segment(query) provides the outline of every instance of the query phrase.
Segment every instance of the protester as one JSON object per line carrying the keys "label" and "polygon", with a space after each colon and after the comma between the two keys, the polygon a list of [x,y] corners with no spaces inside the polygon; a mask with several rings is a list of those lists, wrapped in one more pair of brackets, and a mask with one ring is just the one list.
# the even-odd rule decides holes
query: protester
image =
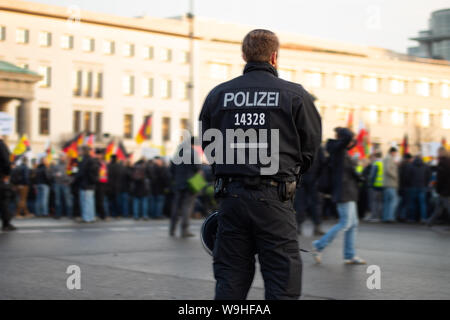
{"label": "protester", "polygon": [[9,180],[11,171],[10,153],[6,145],[0,136],[0,214],[2,222],[2,231],[12,231],[17,229],[10,223],[11,217],[9,205],[13,201],[14,197],[14,191],[11,185]]}
{"label": "protester", "polygon": [[384,169],[383,186],[384,186],[383,193],[383,215],[382,222],[395,222],[395,214],[399,200],[398,199],[399,171],[398,166],[396,162],[397,148],[391,147],[384,161],[383,165]]}
{"label": "protester", "polygon": [[118,181],[120,185],[119,192],[120,190],[119,196],[119,200],[120,210],[123,217],[128,217],[130,213],[130,191],[132,187],[132,174],[133,170],[132,165],[130,160],[126,160],[125,165],[121,164],[120,169],[118,173],[119,177],[118,176]]}
{"label": "protester", "polygon": [[369,177],[369,184],[370,188],[369,191],[370,203],[370,207],[371,215],[368,221],[373,222],[379,222],[382,217],[383,208],[383,204],[384,168],[384,164],[382,158],[382,153],[378,151],[375,154],[375,158],[373,162],[371,167],[371,171]]}
{"label": "protester", "polygon": [[18,196],[18,200],[16,206],[16,218],[19,219],[25,217],[27,218],[32,216],[28,209],[28,195],[31,182],[30,179],[30,170],[27,165],[28,161],[26,157],[23,157],[19,165],[14,168],[11,174],[11,182],[14,186],[17,191]]}
{"label": "protester", "polygon": [[358,199],[358,184],[361,178],[356,171],[356,163],[350,157],[347,151],[353,147],[355,142],[353,140],[354,135],[348,128],[335,128],[336,138],[328,140],[326,148],[330,155],[330,163],[332,170],[332,175],[331,179],[332,183],[332,200],[337,204],[337,208],[339,215],[339,222],[335,225],[323,236],[320,239],[313,242],[313,256],[317,264],[321,262],[321,253],[333,240],[339,231],[344,231],[344,262],[347,264],[366,264],[364,260],[356,256],[355,251],[356,231],[358,224],[358,217],[356,203]]}
{"label": "protester", "polygon": [[399,167],[399,190],[400,200],[398,212],[399,212],[398,217],[398,221],[403,222],[407,221],[408,213],[408,207],[410,202],[409,197],[410,199],[412,193],[411,190],[411,166],[413,157],[410,153],[406,153],[403,157],[401,163]]}
{"label": "protester", "polygon": [[[414,158],[410,170],[410,179],[411,186],[409,199],[409,203],[408,207],[410,216],[408,218],[409,222],[415,222],[419,219],[421,223],[426,223],[427,217],[427,209],[426,196],[427,188],[429,184],[431,177],[431,171],[429,167],[424,163],[420,155],[419,155]],[[417,212],[419,212],[419,218],[416,217]]]}
{"label": "protester", "polygon": [[438,151],[438,159],[437,172],[435,186],[436,191],[438,195],[438,201],[433,214],[427,222],[427,226],[432,226],[437,220],[443,216],[445,212],[450,216],[450,156],[448,151],[444,147],[440,147]]}
{"label": "protester", "polygon": [[35,172],[35,182],[37,190],[36,209],[36,216],[40,216],[49,217],[49,201],[51,180],[50,173],[47,160],[44,156],[39,162],[39,164]]}
{"label": "protester", "polygon": [[122,170],[122,166],[117,160],[117,156],[112,154],[111,161],[107,167],[107,178],[108,182],[107,195],[107,200],[109,205],[109,209],[111,217],[120,218],[121,213],[120,198],[119,196],[121,187],[120,182],[120,171]]}
{"label": "protester", "polygon": [[326,160],[325,159],[324,151],[321,146],[318,150],[317,154],[314,158],[314,161],[311,167],[303,176],[302,183],[297,189],[297,190],[294,202],[294,207],[297,214],[298,234],[302,234],[302,225],[306,218],[307,211],[310,213],[314,226],[313,235],[320,236],[325,233],[321,230],[321,196],[318,189],[318,183],[321,172]]}
{"label": "protester", "polygon": [[153,206],[150,211],[151,213],[150,217],[154,219],[160,219],[164,218],[163,213],[163,209],[165,198],[165,194],[170,185],[170,175],[168,170],[163,161],[161,157],[155,157],[153,166],[152,193],[150,202]]}
{"label": "protester", "polygon": [[99,173],[99,169],[98,162],[93,159],[90,155],[90,148],[85,145],[82,149],[82,159],[79,165],[78,171],[76,174],[75,178],[79,188],[79,196],[81,216],[83,222],[95,222],[95,186],[98,180]]}
{"label": "protester", "polygon": [[[196,152],[193,147],[195,142],[192,137],[191,141],[185,141],[178,147],[178,155],[183,158],[191,160],[186,163],[176,164],[172,163],[171,168],[171,174],[173,178],[175,192],[172,204],[171,220],[170,222],[169,235],[174,237],[179,217],[182,216],[181,231],[181,235],[183,238],[195,236],[189,230],[189,223],[196,197],[188,188],[188,180],[201,171],[200,161]],[[188,154],[184,154],[185,151]]]}
{"label": "protester", "polygon": [[95,186],[95,203],[96,213],[100,219],[105,220],[109,220],[109,208],[107,196],[108,191],[109,187],[108,180],[108,170],[106,162],[104,160],[104,152],[101,150],[97,150],[95,158],[93,158],[93,162],[94,160],[99,169],[98,176]]}
{"label": "protester", "polygon": [[58,219],[65,213],[68,218],[72,218],[73,214],[73,198],[71,190],[71,184],[73,180],[73,177],[69,176],[67,170],[68,165],[66,155],[63,153],[61,153],[56,163],[50,166],[51,177],[53,184],[53,190],[55,198],[55,218]]}
{"label": "protester", "polygon": [[148,199],[150,192],[150,185],[149,172],[145,161],[142,157],[133,167],[132,180],[131,191],[133,207],[133,216],[135,220],[139,220],[141,217],[145,220],[149,220],[148,209]]}

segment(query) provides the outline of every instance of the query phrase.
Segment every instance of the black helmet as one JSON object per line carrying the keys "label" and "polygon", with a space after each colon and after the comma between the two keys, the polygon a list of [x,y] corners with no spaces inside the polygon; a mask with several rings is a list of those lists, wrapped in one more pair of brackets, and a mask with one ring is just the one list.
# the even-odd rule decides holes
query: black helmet
{"label": "black helmet", "polygon": [[218,221],[217,217],[218,215],[218,211],[214,211],[216,212],[211,213],[205,220],[202,225],[201,232],[201,240],[204,247],[208,254],[212,255],[216,238],[216,236],[218,225]]}

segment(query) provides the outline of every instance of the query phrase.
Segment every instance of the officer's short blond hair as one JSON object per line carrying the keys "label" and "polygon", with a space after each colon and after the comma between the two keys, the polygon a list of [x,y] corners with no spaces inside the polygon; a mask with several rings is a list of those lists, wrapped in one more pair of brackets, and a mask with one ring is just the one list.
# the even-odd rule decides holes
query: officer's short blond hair
{"label": "officer's short blond hair", "polygon": [[272,53],[278,52],[279,48],[279,42],[278,38],[275,33],[271,31],[262,29],[256,29],[249,32],[245,37],[242,44],[242,50],[244,57],[247,62],[269,62],[271,57]]}

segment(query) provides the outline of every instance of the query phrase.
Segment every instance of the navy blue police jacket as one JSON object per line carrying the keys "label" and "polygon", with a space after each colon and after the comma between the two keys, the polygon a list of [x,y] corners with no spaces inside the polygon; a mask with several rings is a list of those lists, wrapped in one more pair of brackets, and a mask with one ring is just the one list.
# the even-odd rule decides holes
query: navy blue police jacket
{"label": "navy blue police jacket", "polygon": [[[311,167],[315,154],[321,143],[321,118],[314,104],[312,96],[299,84],[280,79],[276,70],[271,64],[262,62],[250,62],[245,65],[243,75],[221,84],[214,88],[206,98],[199,118],[200,122],[200,134],[202,138],[202,146],[216,176],[256,176],[267,175],[276,180],[290,180],[300,174],[304,173]],[[222,134],[222,145],[216,141],[217,137],[211,133],[211,129],[215,129]],[[241,130],[245,132],[244,139],[239,140],[233,134]],[[245,159],[238,155],[241,149],[245,149]],[[250,153],[258,149],[256,153],[256,162]],[[274,167],[276,163],[276,170],[261,170]],[[220,158],[219,152],[224,152]],[[257,141],[253,141],[256,135]]]}

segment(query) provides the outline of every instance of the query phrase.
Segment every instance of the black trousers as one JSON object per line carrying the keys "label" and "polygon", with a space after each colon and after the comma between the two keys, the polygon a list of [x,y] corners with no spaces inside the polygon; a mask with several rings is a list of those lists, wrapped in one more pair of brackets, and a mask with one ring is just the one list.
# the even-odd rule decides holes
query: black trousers
{"label": "black trousers", "polygon": [[[2,227],[6,227],[10,225],[11,215],[9,206],[12,201],[13,193],[14,193],[11,188],[10,185],[6,185],[3,181],[0,180],[0,214],[2,223]],[[1,175],[0,178],[1,180]]]}
{"label": "black trousers", "polygon": [[270,300],[287,299],[299,299],[301,292],[301,284],[302,266],[297,235],[296,215],[291,201],[281,202],[276,187],[262,187],[258,190],[248,189],[237,183],[233,183],[228,188],[228,195],[221,201],[218,216],[218,228],[216,241],[213,253],[214,260],[213,264],[214,274],[216,281],[216,291],[215,300],[242,300],[246,298],[254,277],[255,269],[255,255],[257,255],[265,285],[265,298]]}

